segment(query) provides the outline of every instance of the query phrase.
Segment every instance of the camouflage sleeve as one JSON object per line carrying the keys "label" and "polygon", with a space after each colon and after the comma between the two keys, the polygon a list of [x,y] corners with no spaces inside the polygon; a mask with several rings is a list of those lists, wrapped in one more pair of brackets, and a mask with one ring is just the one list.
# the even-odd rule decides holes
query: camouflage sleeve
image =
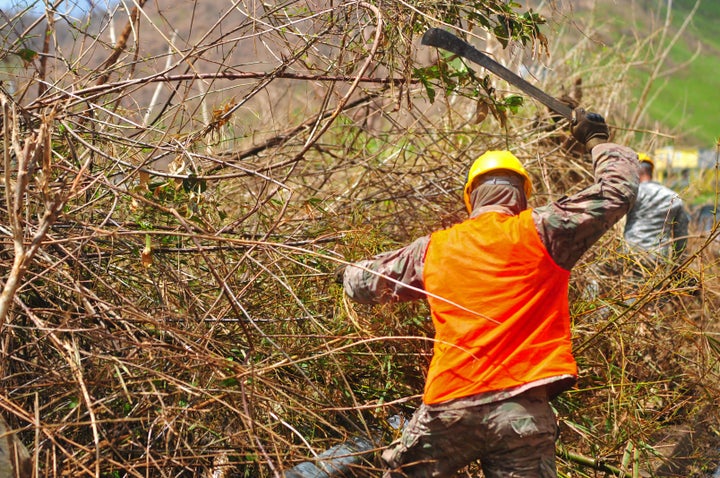
{"label": "camouflage sleeve", "polygon": [[397,250],[381,254],[371,259],[361,261],[347,268],[344,275],[343,283],[346,294],[354,301],[366,304],[376,304],[421,299],[425,297],[423,286],[423,267],[425,255],[430,235],[419,238],[407,246]]}
{"label": "camouflage sleeve", "polygon": [[637,194],[639,165],[636,153],[629,148],[612,143],[604,143],[593,148],[592,152],[595,180],[593,185],[570,197],[566,196],[548,205],[533,210],[533,217],[540,237],[555,262],[566,270],[570,270],[587,250],[606,232],[624,216],[632,206]]}

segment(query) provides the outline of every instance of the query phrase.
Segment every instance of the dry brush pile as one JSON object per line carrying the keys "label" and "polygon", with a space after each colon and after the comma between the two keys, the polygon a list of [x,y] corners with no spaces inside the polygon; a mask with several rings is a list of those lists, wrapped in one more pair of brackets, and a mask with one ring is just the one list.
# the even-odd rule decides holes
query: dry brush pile
{"label": "dry brush pile", "polygon": [[[592,180],[587,157],[568,148],[566,130],[527,98],[524,102],[492,78],[419,46],[418,37],[427,26],[454,25],[473,31],[472,40],[512,62],[547,65],[555,74],[539,85],[558,95],[564,92],[609,116],[616,127],[632,117],[615,101],[623,92],[623,65],[604,61],[602,70],[584,71],[582,99],[571,68],[585,48],[554,58],[538,28],[541,19],[500,2],[451,3],[393,2],[380,7],[368,2],[196,3],[191,1],[146,3],[142,0],[82,12],[60,3],[39,13],[34,9],[2,11],[3,202],[0,211],[2,290],[0,298],[0,413],[30,452],[38,476],[273,476],[352,436],[390,439],[389,416],[409,414],[418,401],[431,348],[432,329],[422,302],[370,308],[350,305],[331,279],[335,266],[394,247],[464,217],[459,191],[469,162],[488,148],[512,148],[534,175],[537,205],[584,187]],[[697,239],[681,273],[658,273],[639,286],[626,278],[629,261],[616,230],[595,247],[574,274],[572,305],[582,376],[578,388],[555,403],[563,428],[560,468],[567,477],[676,466],[655,457],[662,435],[672,427],[694,427],[683,470],[701,473],[713,464],[706,447],[717,447],[717,364],[715,256],[707,251],[712,238]],[[630,130],[615,128],[617,141],[635,141]],[[701,294],[686,285],[688,275],[700,281]],[[373,476],[371,462],[362,471]]]}

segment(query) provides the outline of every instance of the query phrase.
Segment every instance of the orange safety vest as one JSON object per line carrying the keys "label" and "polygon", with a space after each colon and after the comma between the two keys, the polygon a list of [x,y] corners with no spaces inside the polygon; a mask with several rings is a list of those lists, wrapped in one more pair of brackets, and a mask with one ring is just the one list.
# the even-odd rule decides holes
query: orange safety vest
{"label": "orange safety vest", "polygon": [[493,212],[486,213],[444,230],[432,234],[424,262],[424,282],[435,328],[434,355],[428,372],[423,399],[425,403],[432,404],[486,392],[508,389],[541,379],[565,375],[577,376],[577,366],[572,354],[568,299],[569,272],[556,264],[542,243],[533,223],[531,210],[527,209],[516,216]]}

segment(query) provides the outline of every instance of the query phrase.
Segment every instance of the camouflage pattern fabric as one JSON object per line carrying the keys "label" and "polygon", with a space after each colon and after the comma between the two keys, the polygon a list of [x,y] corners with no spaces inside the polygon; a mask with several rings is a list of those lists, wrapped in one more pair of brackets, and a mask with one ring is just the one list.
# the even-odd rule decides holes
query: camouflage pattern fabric
{"label": "camouflage pattern fabric", "polygon": [[555,418],[547,397],[540,393],[529,392],[506,400],[462,409],[438,410],[424,404],[416,411],[400,439],[382,454],[382,458],[388,469],[383,478],[415,478],[446,477],[479,458],[485,478],[553,478],[557,476],[555,465],[555,444],[557,429]]}
{"label": "camouflage pattern fabric", "polygon": [[[592,152],[595,175],[595,184],[572,196],[564,197],[547,205],[533,209],[533,217],[541,240],[556,263],[569,271],[585,252],[606,232],[625,215],[634,201],[638,186],[638,167],[637,154],[629,148],[611,143],[605,143],[595,147]],[[429,234],[400,249],[382,254],[348,267],[344,275],[344,288],[349,297],[356,302],[370,304],[414,300],[424,298],[423,285],[423,269],[425,252],[429,241]],[[472,217],[490,210],[504,210],[513,215],[526,208],[523,195],[512,194],[515,188],[501,185],[489,185],[476,188],[470,196],[474,207]]]}
{"label": "camouflage pattern fabric", "polygon": [[636,153],[629,148],[611,143],[605,143],[595,147],[592,151],[595,179],[594,184],[578,193],[533,210],[536,227],[543,243],[556,263],[569,271],[587,250],[606,232],[624,216],[633,205],[637,194],[639,177],[639,164]]}
{"label": "camouflage pattern fabric", "polygon": [[662,262],[677,259],[686,247],[690,218],[679,195],[672,190],[663,185],[653,181],[641,182],[638,191],[638,195],[634,206],[628,213],[624,233],[625,238],[631,248],[640,252],[646,252],[649,258],[655,258],[649,262]]}

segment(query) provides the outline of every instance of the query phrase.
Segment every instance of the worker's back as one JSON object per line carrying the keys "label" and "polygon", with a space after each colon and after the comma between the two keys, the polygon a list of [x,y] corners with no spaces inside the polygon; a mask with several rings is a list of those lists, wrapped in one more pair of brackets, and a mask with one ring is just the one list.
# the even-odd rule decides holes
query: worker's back
{"label": "worker's back", "polygon": [[687,218],[682,199],[672,190],[656,182],[648,181],[640,183],[637,198],[634,206],[627,214],[624,236],[629,245],[635,248],[653,253],[663,257],[670,257],[674,239],[679,239],[676,235],[678,231],[684,229],[687,235]]}

